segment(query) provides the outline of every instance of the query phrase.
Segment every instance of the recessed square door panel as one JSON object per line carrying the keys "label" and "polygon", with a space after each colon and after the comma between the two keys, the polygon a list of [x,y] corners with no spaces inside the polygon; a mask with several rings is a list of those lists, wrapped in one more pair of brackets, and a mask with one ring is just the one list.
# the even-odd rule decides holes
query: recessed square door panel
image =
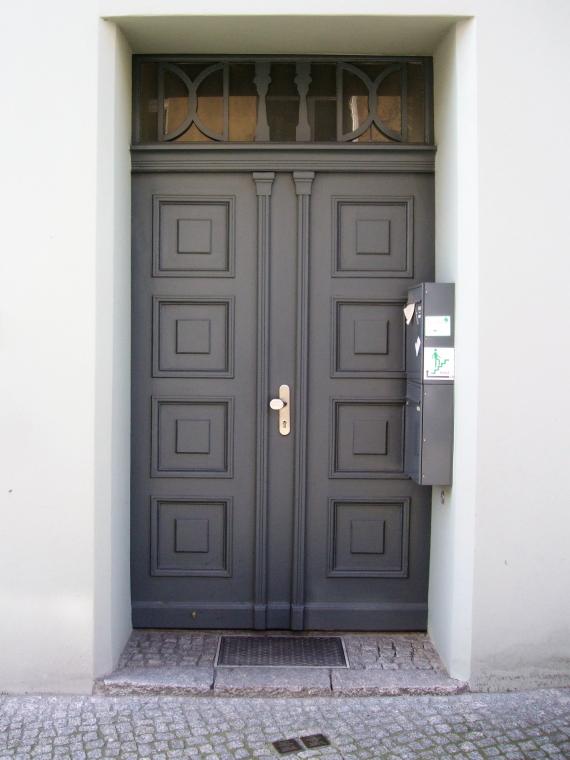
{"label": "recessed square door panel", "polygon": [[347,197],[333,199],[333,276],[411,277],[413,273],[413,198],[404,198]]}
{"label": "recessed square door panel", "polygon": [[399,401],[354,400],[332,400],[331,478],[362,478],[403,477],[403,441],[404,403]]}
{"label": "recessed square door panel", "polygon": [[405,339],[404,320],[402,312],[404,301],[354,300],[333,299],[333,346],[332,377],[386,377],[403,376],[405,369]]}
{"label": "recessed square door panel", "polygon": [[153,377],[199,377],[203,376],[220,377],[233,377],[234,315],[234,300],[230,297],[222,299],[192,298],[170,298],[156,297],[154,301],[153,336]]}
{"label": "recessed square door panel", "polygon": [[227,576],[231,575],[231,549],[232,507],[230,499],[217,500],[193,498],[154,498],[152,502],[151,529],[151,571],[154,576]]}
{"label": "recessed square door panel", "polygon": [[407,577],[408,571],[409,518],[409,499],[391,500],[382,499],[374,500],[348,501],[331,499],[329,503],[329,576],[351,577]]}
{"label": "recessed square door panel", "polygon": [[156,477],[215,477],[226,478],[232,476],[232,447],[233,399],[198,398],[188,399],[165,399],[153,398],[152,427],[153,446],[152,451],[152,475]]}
{"label": "recessed square door panel", "polygon": [[153,237],[153,275],[160,277],[194,277],[198,276],[217,277],[230,277],[234,275],[234,213],[235,199],[231,197],[210,197],[154,196]]}

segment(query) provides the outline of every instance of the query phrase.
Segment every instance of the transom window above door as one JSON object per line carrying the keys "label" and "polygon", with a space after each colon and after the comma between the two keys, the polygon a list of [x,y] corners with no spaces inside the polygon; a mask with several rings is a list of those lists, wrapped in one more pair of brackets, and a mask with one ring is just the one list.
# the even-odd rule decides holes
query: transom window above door
{"label": "transom window above door", "polygon": [[432,58],[277,58],[207,58],[160,56],[136,56],[134,67],[134,144],[251,143],[278,143],[397,144],[432,145],[432,129]]}

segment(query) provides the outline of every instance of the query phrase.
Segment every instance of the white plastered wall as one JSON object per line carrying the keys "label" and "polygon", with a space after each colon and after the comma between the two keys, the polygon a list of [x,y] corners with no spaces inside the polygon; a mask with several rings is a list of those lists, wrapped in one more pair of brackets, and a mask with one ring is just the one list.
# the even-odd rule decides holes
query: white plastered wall
{"label": "white plastered wall", "polygon": [[95,4],[68,2],[54,4],[20,3],[5,9],[6,33],[1,49],[4,97],[10,116],[2,119],[3,169],[0,328],[2,416],[1,420],[0,643],[0,692],[91,692],[94,676],[113,667],[130,631],[129,552],[130,179],[129,175],[130,53],[117,26],[98,19]]}
{"label": "white plastered wall", "polygon": [[[87,691],[92,685],[94,636],[93,593],[94,579],[94,538],[95,320],[96,153],[97,115],[97,29],[79,5],[69,2],[58,19],[49,4],[15,4],[7,8],[1,49],[3,78],[2,161],[3,209],[1,263],[1,385],[2,411],[0,570],[0,691]],[[81,68],[69,64],[81,59]]]}
{"label": "white plastered wall", "polygon": [[131,66],[131,51],[122,33],[114,23],[99,20],[99,68],[98,91],[99,116],[97,140],[98,149],[96,268],[96,403],[95,504],[94,673],[98,675],[110,671],[131,632],[130,611],[130,278],[130,206]]}
{"label": "white plastered wall", "polygon": [[477,253],[478,207],[476,42],[476,21],[466,20],[455,24],[437,47],[434,55],[435,137],[438,148],[436,159],[436,279],[441,282],[454,282],[456,286],[456,319],[455,323],[456,357],[454,455],[453,488],[433,488],[431,539],[428,631],[454,677],[468,681],[471,673],[472,605],[476,491],[478,370],[478,257]]}
{"label": "white plastered wall", "polygon": [[477,23],[479,211],[478,251],[479,259],[479,371],[472,658],[473,685],[495,688],[570,683],[570,507],[569,448],[570,408],[566,396],[570,366],[566,285],[570,278],[569,177],[570,72],[567,43],[570,35],[570,4],[566,0],[544,3],[511,1],[499,3]]}
{"label": "white plastered wall", "polygon": [[[564,298],[559,297],[557,284],[570,276],[567,217],[570,150],[564,125],[570,120],[570,102],[560,94],[570,88],[570,72],[567,65],[567,41],[570,30],[570,6],[565,2],[519,4],[513,1],[499,4],[475,3],[474,20],[458,23],[435,51],[437,169],[436,174],[436,277],[457,282],[457,358],[454,485],[440,499],[440,488],[433,493],[429,631],[453,675],[469,680],[473,688],[498,689],[570,684],[570,510],[566,431],[570,422],[569,406],[550,397],[553,389],[563,385],[570,369]],[[544,132],[539,124],[548,113],[549,125]]]}
{"label": "white plastered wall", "polygon": [[[353,0],[353,18],[322,19],[346,12],[343,2],[220,2],[214,18],[206,2],[170,1],[168,13],[200,17],[155,19],[165,12],[159,0],[108,0],[80,3],[63,0],[46,6],[36,0],[10,5],[4,16],[8,28],[26,31],[26,57],[19,34],[7,35],[2,48],[5,96],[14,118],[5,120],[3,171],[6,217],[3,232],[0,340],[5,368],[1,376],[2,408],[0,691],[90,691],[93,677],[113,668],[129,630],[128,526],[129,330],[129,49],[114,25],[99,18],[114,17],[140,53],[153,40],[165,53],[167,39],[191,39],[192,29],[213,53],[239,40],[252,52],[431,53],[435,55],[437,139],[436,220],[438,278],[457,280],[457,358],[455,480],[442,505],[438,489],[434,494],[429,630],[452,674],[486,687],[562,682],[568,675],[570,630],[568,546],[570,537],[566,431],[570,422],[567,405],[550,399],[547,391],[569,375],[564,302],[556,286],[568,276],[567,187],[570,165],[565,126],[570,122],[566,45],[570,8],[565,0],[550,3],[479,0]],[[238,36],[235,21],[223,17],[257,13],[265,18],[242,20]],[[474,16],[448,32],[454,16]]]}

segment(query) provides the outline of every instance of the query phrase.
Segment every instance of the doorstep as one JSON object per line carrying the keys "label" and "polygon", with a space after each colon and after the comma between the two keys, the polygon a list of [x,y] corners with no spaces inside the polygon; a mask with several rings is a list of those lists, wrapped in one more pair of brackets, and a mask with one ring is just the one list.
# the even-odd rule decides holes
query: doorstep
{"label": "doorstep", "polygon": [[130,695],[275,696],[356,696],[447,695],[467,691],[466,683],[450,678],[427,635],[422,633],[355,633],[313,632],[301,634],[277,631],[268,632],[264,635],[342,636],[349,663],[349,668],[281,667],[216,667],[215,661],[220,635],[253,635],[250,631],[135,630],[132,634],[120,659],[117,670],[95,682],[93,693],[103,695]]}

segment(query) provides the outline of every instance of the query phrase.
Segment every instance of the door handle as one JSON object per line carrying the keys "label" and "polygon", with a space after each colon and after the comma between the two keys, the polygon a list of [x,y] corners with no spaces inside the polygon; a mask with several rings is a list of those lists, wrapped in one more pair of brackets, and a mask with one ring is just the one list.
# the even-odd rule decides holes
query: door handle
{"label": "door handle", "polygon": [[290,421],[290,389],[288,385],[281,385],[279,388],[279,397],[271,399],[269,405],[271,409],[278,412],[278,430],[281,435],[287,435],[291,432]]}

